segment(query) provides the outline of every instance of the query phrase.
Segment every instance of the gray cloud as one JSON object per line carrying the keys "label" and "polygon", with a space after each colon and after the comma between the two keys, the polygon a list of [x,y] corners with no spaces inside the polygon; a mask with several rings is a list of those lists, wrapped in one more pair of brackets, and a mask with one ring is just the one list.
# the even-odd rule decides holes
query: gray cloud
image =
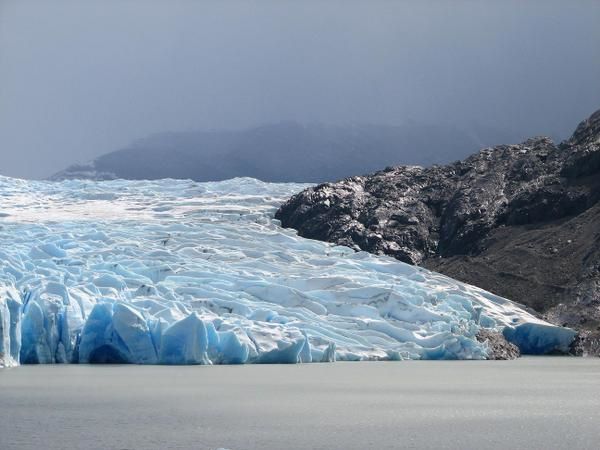
{"label": "gray cloud", "polygon": [[76,161],[85,161],[149,134],[162,131],[244,127],[283,120],[331,123],[359,122],[397,124],[412,120],[429,123],[484,124],[531,134],[567,135],[582,118],[600,106],[600,1],[445,1],[197,2],[105,1],[101,2],[4,0],[0,5],[0,174],[42,178]]}

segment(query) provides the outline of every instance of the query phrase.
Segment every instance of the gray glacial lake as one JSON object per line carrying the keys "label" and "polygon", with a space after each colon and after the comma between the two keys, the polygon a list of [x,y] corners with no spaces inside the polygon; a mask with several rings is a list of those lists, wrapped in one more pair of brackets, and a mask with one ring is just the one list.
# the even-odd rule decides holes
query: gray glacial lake
{"label": "gray glacial lake", "polygon": [[0,371],[0,449],[266,449],[296,449],[445,448],[449,449],[552,448],[600,448],[600,359],[538,357],[507,361],[425,361],[279,365],[167,367],[163,366],[25,366]]}

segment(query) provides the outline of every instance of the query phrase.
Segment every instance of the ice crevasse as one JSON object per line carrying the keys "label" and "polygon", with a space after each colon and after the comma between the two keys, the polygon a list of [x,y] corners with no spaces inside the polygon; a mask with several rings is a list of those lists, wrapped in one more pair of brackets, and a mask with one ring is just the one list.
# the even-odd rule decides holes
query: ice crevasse
{"label": "ice crevasse", "polygon": [[0,177],[0,366],[34,363],[217,364],[325,362],[339,360],[486,359],[488,346],[475,338],[481,327],[499,330],[528,354],[567,350],[575,332],[541,321],[513,302],[450,278],[391,259],[299,237],[294,231],[283,229],[272,216],[279,204],[305,185],[264,183],[247,177],[209,184],[183,180],[91,182],[87,181],[41,182]]}

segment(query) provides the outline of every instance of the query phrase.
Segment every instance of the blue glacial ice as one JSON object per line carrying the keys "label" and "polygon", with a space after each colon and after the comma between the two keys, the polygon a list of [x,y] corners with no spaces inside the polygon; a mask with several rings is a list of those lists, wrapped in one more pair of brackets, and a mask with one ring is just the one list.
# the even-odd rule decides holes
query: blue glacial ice
{"label": "blue glacial ice", "polygon": [[212,183],[198,183],[183,180],[91,182],[87,181],[37,182],[0,177],[0,366],[35,363],[218,364],[324,362],[340,360],[485,359],[488,347],[474,338],[481,327],[497,329],[526,353],[545,353],[568,348],[575,332],[542,322],[513,302],[444,276],[388,258],[298,237],[294,231],[281,228],[273,215],[279,203],[305,186],[298,184],[271,184],[245,178]]}

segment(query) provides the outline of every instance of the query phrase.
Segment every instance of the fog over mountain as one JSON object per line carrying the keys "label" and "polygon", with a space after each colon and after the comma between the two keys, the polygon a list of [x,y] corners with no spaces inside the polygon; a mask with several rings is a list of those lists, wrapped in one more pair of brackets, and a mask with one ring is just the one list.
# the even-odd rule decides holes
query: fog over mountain
{"label": "fog over mountain", "polygon": [[331,181],[401,163],[423,165],[445,163],[464,156],[483,147],[517,139],[513,134],[480,126],[465,130],[449,126],[419,125],[393,126],[361,125],[347,126],[303,125],[291,121],[236,131],[161,133],[136,141],[126,148],[103,155],[88,164],[75,164],[54,175],[51,179],[110,179],[119,178],[134,179],[187,178],[199,181],[217,181],[237,177],[251,177],[274,182],[318,182]]}
{"label": "fog over mountain", "polygon": [[[556,0],[506,1],[406,1],[398,2],[310,1],[216,2],[105,1],[101,2],[2,0],[0,8],[0,175],[44,178],[74,163],[82,163],[122,148],[141,137],[169,131],[194,134],[196,130],[241,130],[289,121],[331,125],[366,124],[403,127],[415,123],[472,131],[474,125],[502,130],[516,136],[547,135],[563,138],[600,103],[600,2],[588,0],[565,2]],[[295,143],[271,150],[294,165],[302,149]],[[248,161],[249,174],[257,161]],[[469,148],[451,160],[474,150]]]}

